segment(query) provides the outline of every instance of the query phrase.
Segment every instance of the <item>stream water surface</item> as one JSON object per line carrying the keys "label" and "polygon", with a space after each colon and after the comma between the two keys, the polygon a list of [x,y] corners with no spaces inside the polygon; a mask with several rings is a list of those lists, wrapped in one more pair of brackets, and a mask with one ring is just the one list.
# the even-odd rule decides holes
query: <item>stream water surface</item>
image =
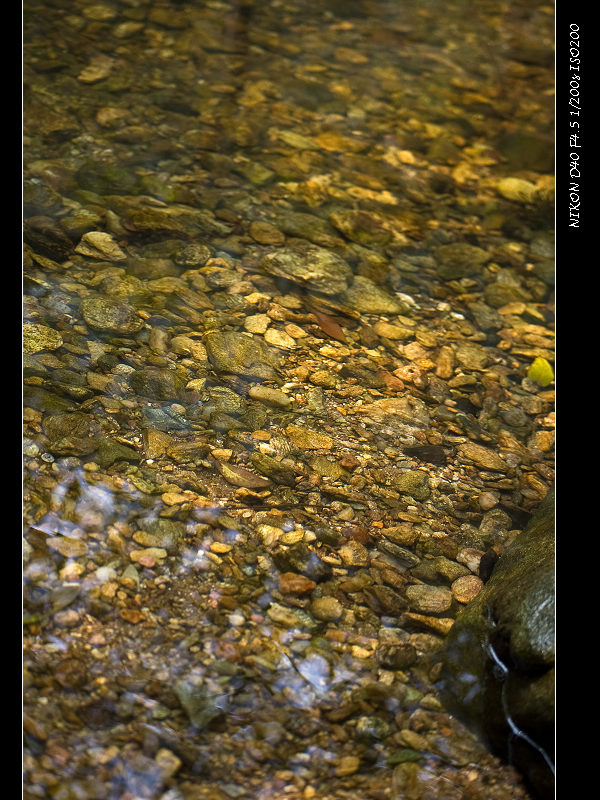
{"label": "stream water surface", "polygon": [[499,760],[444,708],[435,688],[453,619],[484,586],[479,562],[514,541],[553,482],[554,405],[553,376],[553,6],[542,2],[317,0],[189,0],[28,0],[24,5],[24,539],[24,800],[356,800],[526,800],[533,797],[515,768]]}

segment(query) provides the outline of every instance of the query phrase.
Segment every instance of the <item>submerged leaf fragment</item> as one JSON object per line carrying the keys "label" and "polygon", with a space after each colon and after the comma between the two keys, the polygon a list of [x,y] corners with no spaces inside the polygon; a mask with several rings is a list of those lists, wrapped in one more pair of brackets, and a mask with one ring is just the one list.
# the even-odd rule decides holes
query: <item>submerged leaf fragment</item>
{"label": "submerged leaf fragment", "polygon": [[544,357],[537,357],[530,366],[527,373],[528,378],[543,387],[548,386],[554,379],[554,373],[551,365]]}
{"label": "submerged leaf fragment", "polygon": [[323,332],[330,337],[342,342],[346,342],[346,338],[343,330],[335,319],[314,309],[312,312],[315,315],[318,325]]}
{"label": "submerged leaf fragment", "polygon": [[249,489],[256,489],[260,490],[272,486],[271,481],[248,470],[241,467],[219,462],[215,460],[215,465],[224,478],[231,484]]}

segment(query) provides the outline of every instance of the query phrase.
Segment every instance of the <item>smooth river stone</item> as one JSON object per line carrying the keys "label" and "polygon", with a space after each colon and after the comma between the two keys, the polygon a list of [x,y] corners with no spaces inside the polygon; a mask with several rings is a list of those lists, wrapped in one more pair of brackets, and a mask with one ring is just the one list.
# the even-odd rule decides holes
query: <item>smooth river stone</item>
{"label": "smooth river stone", "polygon": [[426,404],[422,400],[408,396],[385,398],[365,404],[360,408],[361,415],[367,416],[375,422],[390,425],[410,425],[421,428],[427,428],[431,424]]}
{"label": "smooth river stone", "polygon": [[22,337],[23,349],[24,353],[30,354],[47,350],[51,351],[57,349],[62,346],[63,342],[62,336],[58,332],[47,326],[41,324],[27,323],[23,325]]}
{"label": "smooth river stone", "polygon": [[406,596],[412,609],[425,614],[438,614],[449,610],[452,604],[452,593],[448,589],[424,584],[420,584],[407,587],[406,592]]}
{"label": "smooth river stone", "polygon": [[216,372],[223,373],[231,373],[262,380],[270,380],[280,382],[276,369],[280,363],[280,356],[261,339],[253,337],[234,331],[214,331],[206,334],[204,341],[209,361]]}
{"label": "smooth river stone", "polygon": [[75,249],[76,253],[93,258],[110,261],[122,261],[127,259],[127,255],[119,246],[113,237],[108,233],[100,231],[91,231],[84,234]]}
{"label": "smooth river stone", "polygon": [[325,247],[336,247],[343,244],[342,239],[336,235],[336,231],[324,220],[314,215],[302,212],[287,212],[276,219],[276,223],[278,228],[286,234],[292,236],[308,240],[317,245]]}
{"label": "smooth river stone", "polygon": [[460,459],[471,461],[477,466],[483,469],[503,472],[507,470],[508,466],[505,460],[498,454],[486,447],[470,442],[458,445],[457,450]]}
{"label": "smooth river stone", "polygon": [[385,246],[393,239],[393,231],[376,215],[366,211],[346,209],[332,213],[329,218],[330,223],[345,236],[352,241],[367,246]]}
{"label": "smooth river stone", "polygon": [[407,311],[407,305],[364,276],[356,275],[352,284],[341,296],[341,302],[357,312],[371,314],[401,314]]}
{"label": "smooth river stone", "polygon": [[483,249],[464,242],[458,242],[439,246],[435,252],[435,257],[438,275],[444,280],[455,280],[479,272],[482,266],[490,259],[490,255]]}
{"label": "smooth river stone", "polygon": [[102,297],[90,297],[84,299],[81,304],[81,313],[87,325],[94,330],[124,334],[132,334],[137,332],[143,327],[143,321],[137,314],[136,309],[124,302]]}
{"label": "smooth river stone", "polygon": [[302,450],[321,449],[331,449],[334,443],[333,439],[328,435],[313,431],[303,427],[290,425],[286,429],[286,433],[294,446]]}
{"label": "smooth river stone", "polygon": [[340,257],[324,248],[305,242],[300,242],[291,247],[280,248],[266,255],[261,262],[261,267],[268,273],[304,286],[308,289],[328,295],[336,295],[345,291],[352,278],[352,271],[349,265]]}

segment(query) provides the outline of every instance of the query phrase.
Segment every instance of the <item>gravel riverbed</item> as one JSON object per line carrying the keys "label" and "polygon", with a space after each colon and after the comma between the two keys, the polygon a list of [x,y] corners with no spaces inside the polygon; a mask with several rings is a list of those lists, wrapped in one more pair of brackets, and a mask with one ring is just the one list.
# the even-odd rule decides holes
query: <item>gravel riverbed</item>
{"label": "gravel riverbed", "polygon": [[477,16],[460,4],[296,2],[60,2],[25,4],[24,373],[24,797],[60,800],[355,800],[530,800],[519,774],[490,754],[442,705],[435,689],[446,637],[457,615],[485,585],[485,564],[516,539],[554,480],[552,136],[552,8],[479,3]]}

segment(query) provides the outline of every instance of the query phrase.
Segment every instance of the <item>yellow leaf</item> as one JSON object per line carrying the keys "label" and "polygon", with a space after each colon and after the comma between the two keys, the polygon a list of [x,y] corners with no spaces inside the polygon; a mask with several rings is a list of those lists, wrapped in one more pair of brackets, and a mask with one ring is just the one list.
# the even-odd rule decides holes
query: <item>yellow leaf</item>
{"label": "yellow leaf", "polygon": [[530,366],[527,373],[527,377],[544,387],[549,385],[554,379],[554,373],[551,365],[544,357],[537,357]]}

